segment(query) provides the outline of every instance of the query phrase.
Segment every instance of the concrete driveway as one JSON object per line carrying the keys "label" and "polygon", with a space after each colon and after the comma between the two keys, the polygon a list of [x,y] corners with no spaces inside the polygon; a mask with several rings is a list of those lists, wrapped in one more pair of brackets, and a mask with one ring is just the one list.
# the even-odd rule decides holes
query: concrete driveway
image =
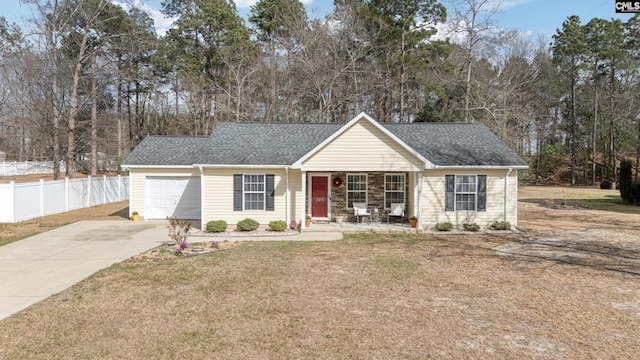
{"label": "concrete driveway", "polygon": [[167,221],[150,221],[138,222],[115,220],[107,221],[82,221],[40,234],[0,247],[0,320],[5,318],[73,285],[100,270],[157,246],[168,239]]}

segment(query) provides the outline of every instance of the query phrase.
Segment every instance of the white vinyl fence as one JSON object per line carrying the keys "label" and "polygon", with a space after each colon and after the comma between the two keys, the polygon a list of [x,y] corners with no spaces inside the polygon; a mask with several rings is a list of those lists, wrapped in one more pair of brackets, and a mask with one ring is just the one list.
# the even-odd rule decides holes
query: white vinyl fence
{"label": "white vinyl fence", "polygon": [[129,176],[102,177],[92,177],[77,179],[66,178],[62,180],[47,181],[41,180],[39,182],[21,183],[0,184],[0,222],[14,223],[38,217],[67,211],[125,200],[129,199]]}
{"label": "white vinyl fence", "polygon": [[[12,162],[8,162],[2,161],[0,164],[0,176],[13,176],[34,174],[38,174],[53,173],[53,161],[40,161]],[[60,162],[60,171],[64,172],[66,168],[66,164],[64,162]]]}

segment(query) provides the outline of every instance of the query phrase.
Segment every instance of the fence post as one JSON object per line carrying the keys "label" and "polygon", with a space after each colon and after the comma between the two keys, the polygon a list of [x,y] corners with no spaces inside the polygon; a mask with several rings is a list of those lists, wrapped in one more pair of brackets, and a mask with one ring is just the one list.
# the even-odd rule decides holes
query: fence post
{"label": "fence post", "polygon": [[10,217],[11,219],[10,223],[14,223],[16,222],[15,211],[15,181],[10,181],[10,190],[9,207],[11,211]]}
{"label": "fence post", "polygon": [[88,185],[87,190],[88,188],[87,195],[87,202],[85,207],[90,207],[91,193],[92,176],[88,176]]}
{"label": "fence post", "polygon": [[105,175],[103,175],[103,199],[102,204],[106,204],[108,202],[106,202],[107,184],[107,176]]}
{"label": "fence post", "polygon": [[117,196],[118,201],[121,201],[121,184],[122,178],[120,174],[117,175],[118,179]]}
{"label": "fence post", "polygon": [[44,179],[39,179],[40,183],[40,216],[44,216]]}
{"label": "fence post", "polygon": [[69,178],[67,175],[65,178],[65,211],[69,211],[69,199],[70,195],[69,190]]}

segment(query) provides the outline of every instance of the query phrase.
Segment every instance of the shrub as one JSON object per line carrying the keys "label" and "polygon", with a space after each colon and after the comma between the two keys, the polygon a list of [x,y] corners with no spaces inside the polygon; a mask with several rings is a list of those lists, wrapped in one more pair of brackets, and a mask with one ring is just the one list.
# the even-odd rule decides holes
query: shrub
{"label": "shrub", "polygon": [[495,230],[509,230],[511,229],[511,225],[509,222],[505,221],[494,221],[496,222],[492,223],[491,228]]}
{"label": "shrub", "polygon": [[255,230],[259,227],[259,223],[255,220],[248,218],[243,220],[242,220],[237,223],[237,230],[242,231],[250,231]]}
{"label": "shrub", "polygon": [[620,168],[620,184],[619,189],[622,199],[625,204],[630,204],[635,203],[631,192],[632,182],[632,162],[625,159],[621,161]]}
{"label": "shrub", "polygon": [[467,231],[469,231],[476,232],[480,230],[480,226],[479,225],[475,223],[471,223],[471,224],[466,223],[464,224],[463,225],[463,229]]}
{"label": "shrub", "polygon": [[436,230],[439,231],[451,231],[453,228],[453,224],[449,222],[444,222],[442,223],[437,223],[435,226]]}
{"label": "shrub", "polygon": [[631,198],[633,201],[633,203],[637,205],[640,204],[640,183],[632,183],[631,186]]}
{"label": "shrub", "polygon": [[206,225],[206,231],[209,232],[222,232],[226,231],[227,225],[226,221],[222,220],[219,220],[215,221],[209,221]]}
{"label": "shrub", "polygon": [[172,218],[169,218],[169,223],[167,227],[169,231],[169,237],[173,240],[178,244],[186,243],[187,238],[191,227],[191,223],[185,220],[180,220]]}
{"label": "shrub", "polygon": [[287,229],[287,225],[286,222],[281,220],[276,220],[278,221],[271,221],[268,225],[271,230],[279,232],[285,231]]}

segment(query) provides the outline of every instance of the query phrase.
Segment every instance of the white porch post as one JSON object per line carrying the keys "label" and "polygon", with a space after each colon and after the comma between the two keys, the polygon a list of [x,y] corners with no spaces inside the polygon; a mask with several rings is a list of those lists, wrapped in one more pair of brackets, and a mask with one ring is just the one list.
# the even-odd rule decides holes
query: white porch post
{"label": "white porch post", "polygon": [[302,188],[301,195],[302,199],[301,204],[301,219],[300,228],[303,229],[305,228],[306,210],[306,190],[307,184],[306,171],[302,171],[301,180]]}
{"label": "white porch post", "polygon": [[422,175],[423,175],[422,171],[418,171],[417,174],[417,190],[418,194],[417,205],[418,211],[417,213],[418,223],[417,225],[418,229],[422,229],[423,216],[422,212],[423,208],[422,203],[423,203],[422,182]]}
{"label": "white porch post", "polygon": [[288,227],[290,223],[290,215],[289,217],[290,210],[289,191],[290,193],[289,184],[289,167],[285,167],[286,184],[285,197],[285,221]]}
{"label": "white porch post", "polygon": [[200,212],[201,214],[200,219],[201,231],[205,231],[206,229],[206,223],[204,215],[204,195],[205,187],[204,170],[202,166],[199,167],[200,179],[200,203],[201,201],[200,208]]}

